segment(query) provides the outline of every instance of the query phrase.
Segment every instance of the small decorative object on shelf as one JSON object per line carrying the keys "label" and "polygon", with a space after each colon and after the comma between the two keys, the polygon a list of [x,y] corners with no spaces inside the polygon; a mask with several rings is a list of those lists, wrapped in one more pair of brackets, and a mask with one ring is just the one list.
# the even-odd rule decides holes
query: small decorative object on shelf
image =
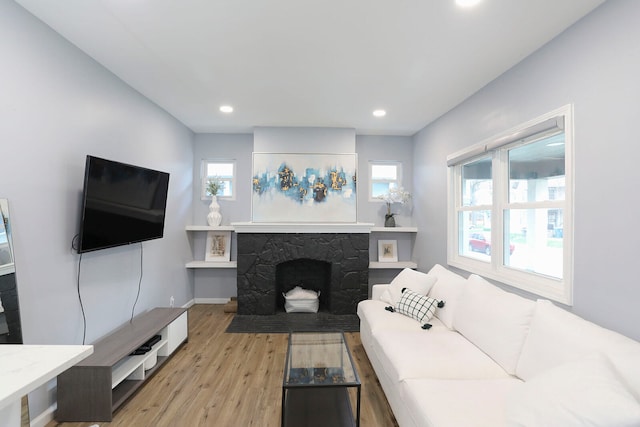
{"label": "small decorative object on shelf", "polygon": [[385,220],[384,227],[396,227],[394,215],[396,214],[391,212],[391,204],[396,203],[404,204],[410,201],[412,196],[402,188],[392,188],[386,193],[382,195],[376,197],[386,202],[387,208],[387,212],[385,215]]}
{"label": "small decorative object on shelf", "polygon": [[210,231],[207,236],[206,247],[205,261],[210,262],[230,262],[231,231]]}
{"label": "small decorative object on shelf", "polygon": [[220,212],[220,206],[217,201],[217,195],[218,191],[224,188],[224,183],[218,177],[214,177],[208,180],[207,191],[212,197],[211,203],[209,206],[209,213],[207,217],[207,221],[210,226],[219,226],[222,220],[222,216]]}
{"label": "small decorative object on shelf", "polygon": [[385,221],[384,226],[387,227],[394,227],[396,226],[394,217],[394,213],[387,212],[389,213],[385,214]]}
{"label": "small decorative object on shelf", "polygon": [[397,240],[378,240],[378,262],[398,262]]}

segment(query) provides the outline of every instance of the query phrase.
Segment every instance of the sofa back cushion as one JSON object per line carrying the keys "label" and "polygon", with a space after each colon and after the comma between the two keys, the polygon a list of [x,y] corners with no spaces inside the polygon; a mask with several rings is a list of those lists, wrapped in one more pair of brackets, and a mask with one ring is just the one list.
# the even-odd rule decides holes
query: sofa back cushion
{"label": "sofa back cushion", "polygon": [[585,357],[550,368],[531,379],[513,387],[505,405],[508,426],[614,427],[636,427],[640,425],[640,404],[623,384],[619,375],[606,357],[599,352]]}
{"label": "sofa back cushion", "polygon": [[395,307],[401,300],[403,289],[409,289],[421,295],[427,295],[437,280],[436,276],[410,269],[411,268],[404,268],[391,282],[385,293],[382,295],[381,299]]}
{"label": "sofa back cushion", "polygon": [[505,291],[491,284],[479,276],[471,275],[459,300],[454,315],[453,324],[455,329],[488,355],[510,374],[515,374],[516,368],[529,327],[535,306],[535,302]]}
{"label": "sofa back cushion", "polygon": [[444,307],[437,309],[435,315],[442,323],[450,329],[453,329],[453,318],[457,305],[457,301],[467,282],[465,278],[453,272],[438,264],[436,264],[427,274],[431,276],[435,276],[437,280],[429,292],[429,296],[439,301],[445,301]]}
{"label": "sofa back cushion", "polygon": [[596,352],[600,352],[607,356],[635,398],[640,400],[640,343],[617,333],[594,324],[561,308],[546,300],[538,300],[527,339],[526,339],[516,372],[517,376],[527,381],[544,372],[561,364],[566,363]]}

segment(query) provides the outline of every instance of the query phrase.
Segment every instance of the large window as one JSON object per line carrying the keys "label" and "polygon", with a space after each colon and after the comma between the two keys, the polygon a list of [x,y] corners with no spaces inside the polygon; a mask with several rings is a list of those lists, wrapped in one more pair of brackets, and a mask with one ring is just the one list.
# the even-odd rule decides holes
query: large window
{"label": "large window", "polygon": [[402,165],[400,162],[384,161],[369,161],[370,177],[369,201],[377,201],[379,196],[389,193],[390,190],[394,189],[398,189],[402,187]]}
{"label": "large window", "polygon": [[202,160],[202,167],[201,200],[211,199],[211,195],[207,190],[207,186],[209,179],[216,178],[223,183],[223,187],[218,191],[217,198],[221,197],[231,199],[235,199],[235,161],[231,160]]}
{"label": "large window", "polygon": [[450,181],[448,262],[452,265],[511,285],[566,304],[572,303],[572,139],[572,111],[570,106],[565,106],[496,137],[448,157]]}

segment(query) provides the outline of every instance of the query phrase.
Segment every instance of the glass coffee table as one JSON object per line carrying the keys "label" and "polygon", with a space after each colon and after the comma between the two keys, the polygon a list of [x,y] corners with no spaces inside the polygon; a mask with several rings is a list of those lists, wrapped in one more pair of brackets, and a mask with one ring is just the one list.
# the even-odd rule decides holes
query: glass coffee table
{"label": "glass coffee table", "polygon": [[[289,334],[289,342],[283,381],[282,402],[282,426],[294,427],[335,426],[359,426],[360,410],[361,383],[342,332],[316,333],[294,332]],[[355,388],[356,401],[354,417],[351,394],[348,390]]]}

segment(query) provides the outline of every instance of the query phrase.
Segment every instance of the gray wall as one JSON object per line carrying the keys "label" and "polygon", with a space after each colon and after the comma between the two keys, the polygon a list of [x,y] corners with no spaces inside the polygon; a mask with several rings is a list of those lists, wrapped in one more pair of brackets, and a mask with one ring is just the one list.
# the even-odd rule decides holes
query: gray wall
{"label": "gray wall", "polygon": [[201,164],[203,159],[223,159],[236,161],[236,200],[217,198],[221,207],[222,221],[221,225],[228,225],[232,222],[251,221],[251,208],[250,204],[253,142],[253,134],[195,134],[193,172],[193,196],[194,202],[193,219],[191,225],[207,225],[208,206],[211,200],[201,200]]}
{"label": "gray wall", "polygon": [[256,127],[254,130],[254,152],[261,152],[306,153],[355,153],[355,130],[350,128],[324,128],[302,127]]}
{"label": "gray wall", "polygon": [[[359,181],[360,185],[358,197],[358,221],[363,222],[368,222],[380,227],[384,225],[384,216],[386,212],[386,204],[378,201],[370,202],[368,189],[370,185],[369,174],[369,161],[398,161],[403,163],[403,187],[412,194],[414,194],[413,179],[413,141],[411,137],[401,136],[356,136],[356,150],[358,154]],[[396,240],[398,245],[398,255],[400,260],[416,260],[413,253],[416,235],[415,233],[372,233],[370,237],[370,261],[378,261],[378,240]],[[413,202],[404,205],[396,204],[392,205],[392,212],[396,213],[395,218],[397,226],[415,226],[412,218],[413,208]],[[388,283],[399,273],[398,269],[370,269],[369,274],[369,285]]]}
{"label": "gray wall", "polygon": [[[234,201],[218,197],[222,215],[222,225],[229,225],[233,222],[245,222],[251,220],[251,207],[250,203],[253,142],[253,134],[196,134],[194,148],[193,179],[193,200],[194,210],[192,225],[207,225],[206,217],[209,211],[209,200],[200,200],[201,164],[203,159],[224,159],[236,161],[236,197]],[[189,274],[193,275],[195,284],[194,295],[197,302],[205,302],[222,303],[237,294],[236,269],[193,269]],[[193,252],[194,258],[200,260],[204,259],[206,239],[206,232],[190,232],[189,236]],[[232,232],[231,260],[236,260],[237,246],[236,234]]]}
{"label": "gray wall", "polygon": [[[403,163],[403,188],[413,194],[413,183],[412,179],[413,171],[413,146],[411,137],[399,136],[356,136],[356,150],[358,154],[358,177],[359,181],[358,208],[358,221],[373,223],[377,226],[383,226],[386,212],[386,204],[381,201],[369,202],[369,161],[398,161]],[[392,212],[396,213],[395,218],[397,226],[413,226],[412,216],[413,202],[404,205],[392,204]]]}
{"label": "gray wall", "polygon": [[636,228],[640,212],[640,203],[636,197],[638,180],[633,171],[637,166],[637,122],[640,115],[640,25],[640,2],[629,0],[610,0],[545,46],[415,136],[414,186],[422,189],[416,196],[414,216],[420,231],[416,246],[422,271],[437,263],[446,264],[446,155],[568,103],[575,103],[575,210],[574,305],[572,309],[576,314],[640,340],[640,312],[637,308],[640,292],[636,278],[637,249]]}
{"label": "gray wall", "polygon": [[[0,6],[0,80],[2,87],[0,98],[0,143],[3,151],[0,171],[0,197],[8,198],[12,215],[13,235],[24,340],[28,344],[81,344],[83,337],[82,318],[76,287],[76,279],[79,256],[71,250],[72,239],[78,232],[81,191],[83,186],[85,155],[90,154],[166,171],[171,173],[165,238],[144,243],[144,276],[136,313],[158,306],[167,306],[172,295],[177,306],[193,300],[193,284],[183,265],[191,255],[184,227],[192,217],[192,194],[193,134],[176,120],[131,88],[11,1],[1,1]],[[128,320],[136,297],[140,267],[139,245],[85,254],[82,258],[81,292],[87,319],[86,343],[90,343]],[[48,386],[31,395],[31,414],[36,417],[55,401]]]}

